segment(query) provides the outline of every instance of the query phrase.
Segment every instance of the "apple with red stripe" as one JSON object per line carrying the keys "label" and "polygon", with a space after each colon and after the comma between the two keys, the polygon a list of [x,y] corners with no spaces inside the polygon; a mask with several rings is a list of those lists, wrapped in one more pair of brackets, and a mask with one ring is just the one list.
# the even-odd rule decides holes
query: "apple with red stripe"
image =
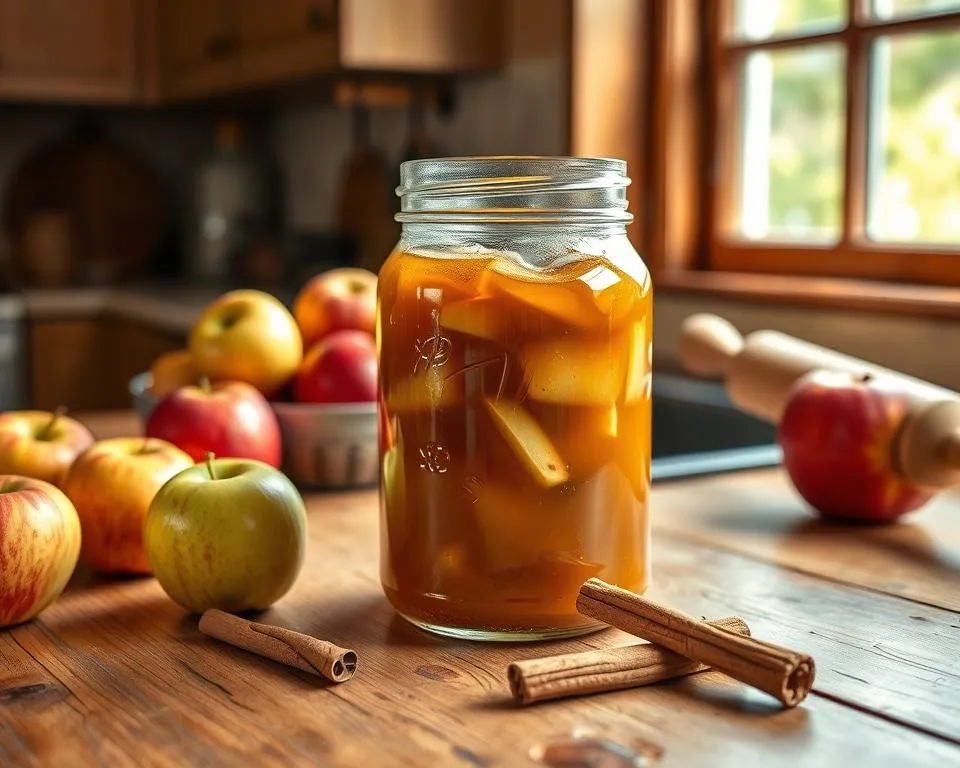
{"label": "apple with red stripe", "polygon": [[305,351],[331,333],[343,330],[363,331],[371,336],[375,334],[378,278],[376,274],[368,270],[354,267],[341,267],[324,272],[314,277],[303,286],[294,299],[293,314],[300,329]]}
{"label": "apple with red stripe", "polygon": [[65,408],[51,413],[42,410],[10,411],[0,414],[0,474],[22,475],[43,480],[59,487],[76,457],[94,443],[94,437],[83,424],[65,415]]}
{"label": "apple with red stripe", "polygon": [[97,441],[75,461],[64,482],[63,489],[76,508],[83,530],[81,560],[96,570],[105,573],[149,574],[150,568],[143,545],[143,523],[152,500],[162,485],[179,472],[195,464],[188,454],[166,441],[139,437],[121,437]]}
{"label": "apple with red stripe", "polygon": [[81,525],[74,506],[64,493],[46,481],[15,475],[0,475],[0,628],[22,623],[35,617],[59,596],[68,582],[76,566],[81,546]]}

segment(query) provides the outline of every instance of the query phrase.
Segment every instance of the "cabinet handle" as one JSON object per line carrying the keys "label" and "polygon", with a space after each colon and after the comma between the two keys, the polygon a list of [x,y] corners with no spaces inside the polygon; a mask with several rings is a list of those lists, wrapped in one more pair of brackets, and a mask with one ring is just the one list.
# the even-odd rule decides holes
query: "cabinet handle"
{"label": "cabinet handle", "polygon": [[311,30],[317,32],[324,31],[332,27],[333,18],[332,7],[328,4],[324,4],[314,3],[309,6],[306,18],[307,27]]}
{"label": "cabinet handle", "polygon": [[222,58],[236,51],[238,44],[238,40],[235,35],[225,34],[208,39],[205,46],[205,51],[208,58]]}

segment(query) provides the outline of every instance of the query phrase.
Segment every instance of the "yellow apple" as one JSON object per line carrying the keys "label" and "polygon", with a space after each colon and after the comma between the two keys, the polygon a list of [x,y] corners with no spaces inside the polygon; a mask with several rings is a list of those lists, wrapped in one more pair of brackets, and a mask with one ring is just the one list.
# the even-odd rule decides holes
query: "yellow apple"
{"label": "yellow apple", "polygon": [[36,616],[59,596],[75,570],[81,543],[81,529],[79,519],[72,503],[60,490],[45,481],[14,475],[1,475],[0,480],[0,627],[21,623]]}
{"label": "yellow apple", "polygon": [[59,487],[74,459],[94,442],[93,436],[83,424],[64,415],[61,410],[53,413],[45,411],[31,410],[27,411],[11,411],[0,414],[0,474],[22,475],[42,480]]}
{"label": "yellow apple", "polygon": [[268,396],[283,387],[299,368],[303,353],[302,339],[296,321],[283,304],[271,295],[255,290],[237,290],[226,293],[207,307],[190,331],[189,348],[199,373],[214,381],[234,380],[249,383]]}
{"label": "yellow apple", "polygon": [[195,464],[189,455],[170,443],[156,438],[122,437],[97,441],[75,461],[64,482],[63,489],[75,506],[80,519],[83,533],[80,559],[102,573],[150,573],[149,565],[143,546],[143,522],[154,496],[164,483],[179,472]]}
{"label": "yellow apple", "polygon": [[210,458],[180,473],[161,488],[151,504],[144,530],[144,543],[153,573],[167,594],[181,606],[196,614],[212,608],[233,612],[267,608],[283,596],[294,583],[303,563],[307,532],[307,520],[303,500],[292,482],[278,470],[256,460],[223,458]]}
{"label": "yellow apple", "polygon": [[191,353],[187,350],[175,350],[161,355],[156,358],[150,368],[151,380],[150,392],[157,398],[161,398],[182,387],[197,384],[199,375]]}

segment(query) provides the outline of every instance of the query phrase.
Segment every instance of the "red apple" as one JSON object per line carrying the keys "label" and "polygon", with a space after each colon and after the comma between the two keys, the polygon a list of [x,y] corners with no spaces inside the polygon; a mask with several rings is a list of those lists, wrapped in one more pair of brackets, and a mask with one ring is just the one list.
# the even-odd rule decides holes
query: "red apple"
{"label": "red apple", "polygon": [[36,616],[59,596],[69,580],[77,563],[81,544],[81,528],[77,513],[72,503],[60,490],[45,481],[14,475],[1,475],[0,480],[0,627],[21,623]]}
{"label": "red apple", "polygon": [[163,440],[139,437],[121,437],[98,441],[76,459],[64,482],[63,489],[76,508],[82,528],[81,560],[101,572],[120,573],[149,573],[150,569],[143,543],[143,523],[154,496],[164,483],[179,472],[194,465],[193,459],[177,447]]}
{"label": "red apple", "polygon": [[308,281],[296,296],[293,306],[293,313],[303,337],[304,348],[308,349],[325,336],[339,330],[359,330],[373,335],[375,331],[376,311],[377,275],[367,270],[358,268],[337,268],[320,274]]}
{"label": "red apple", "polygon": [[294,380],[294,399],[301,403],[330,403],[373,402],[377,400],[377,357],[375,340],[363,331],[336,331],[325,337],[310,349]]}
{"label": "red apple", "polygon": [[43,411],[12,411],[0,414],[0,473],[32,477],[59,486],[75,458],[95,442],[93,436],[83,424],[64,415],[62,409],[54,413]]}
{"label": "red apple", "polygon": [[203,381],[200,386],[187,386],[174,391],[156,405],[146,424],[145,434],[172,443],[192,457],[194,461],[202,461],[209,451],[222,458],[247,458],[261,461],[278,468],[282,460],[281,432],[274,412],[269,403],[256,388],[241,382],[225,382],[211,385]]}
{"label": "red apple", "polygon": [[933,495],[933,490],[917,486],[898,473],[894,464],[894,440],[909,407],[909,400],[895,385],[872,376],[829,371],[813,371],[795,382],[779,423],[778,438],[789,477],[800,495],[825,518],[876,523],[889,522],[925,504]]}

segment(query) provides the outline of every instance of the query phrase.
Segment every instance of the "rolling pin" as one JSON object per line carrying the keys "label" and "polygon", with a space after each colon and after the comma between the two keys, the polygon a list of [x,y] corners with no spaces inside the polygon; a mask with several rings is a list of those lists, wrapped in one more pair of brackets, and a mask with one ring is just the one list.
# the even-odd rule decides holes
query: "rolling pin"
{"label": "rolling pin", "polygon": [[682,366],[691,373],[705,377],[722,377],[731,400],[742,410],[770,423],[778,424],[791,389],[797,379],[813,370],[829,370],[872,375],[895,387],[910,399],[910,407],[896,441],[894,463],[899,472],[918,484],[938,489],[960,484],[960,394],[914,377],[771,330],[761,330],[742,336],[734,326],[721,317],[710,314],[694,314],[685,319],[681,326],[679,353]]}

